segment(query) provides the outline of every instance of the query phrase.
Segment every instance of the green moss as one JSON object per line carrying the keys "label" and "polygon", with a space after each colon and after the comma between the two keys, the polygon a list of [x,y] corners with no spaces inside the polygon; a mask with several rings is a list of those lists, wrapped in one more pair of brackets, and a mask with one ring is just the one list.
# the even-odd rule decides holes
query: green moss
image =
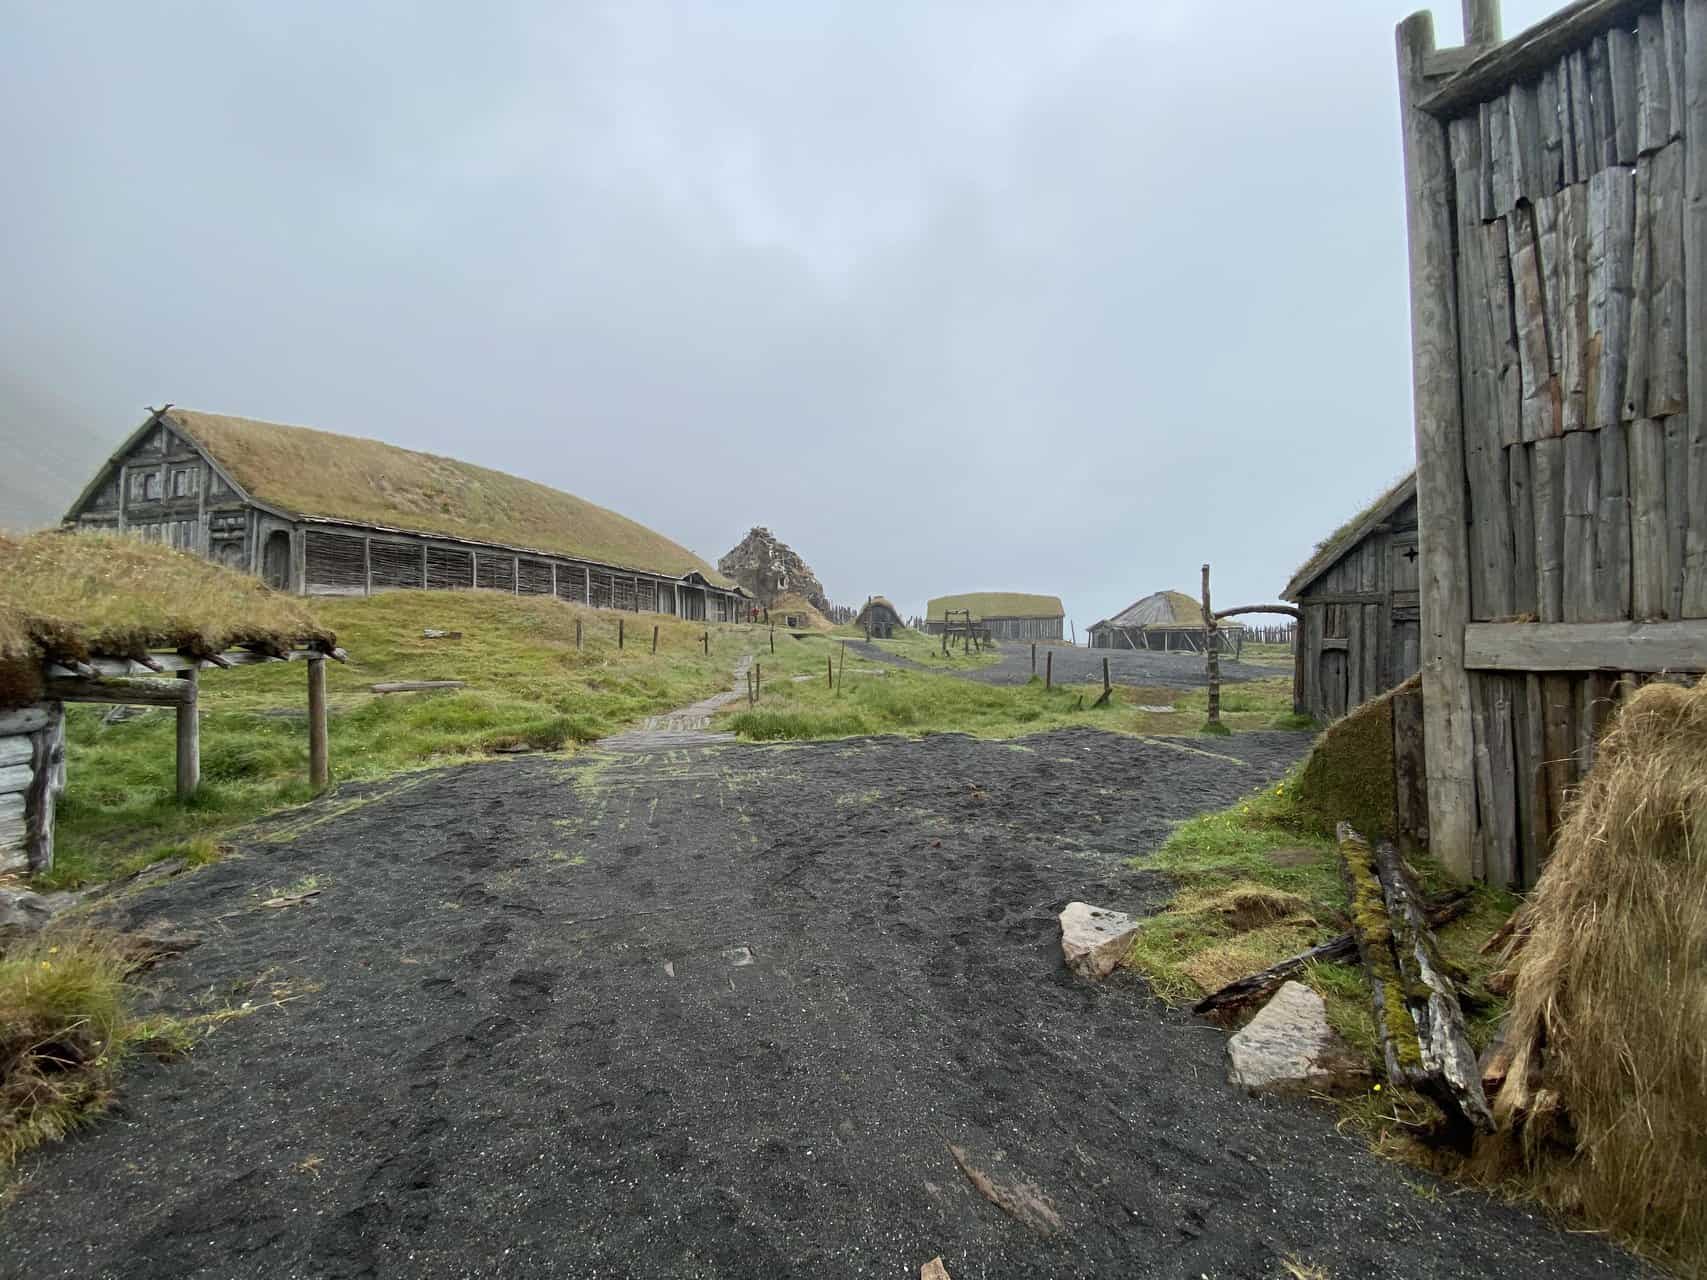
{"label": "green moss", "polygon": [[1328,835],[1342,819],[1371,840],[1394,837],[1396,804],[1391,696],[1385,696],[1362,705],[1321,733],[1300,775],[1301,804],[1313,813],[1319,830]]}

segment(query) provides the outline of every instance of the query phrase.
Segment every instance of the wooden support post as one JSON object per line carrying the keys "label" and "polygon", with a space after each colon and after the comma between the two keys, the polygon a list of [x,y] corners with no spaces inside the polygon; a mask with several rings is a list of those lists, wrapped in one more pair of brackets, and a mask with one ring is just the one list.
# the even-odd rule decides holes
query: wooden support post
{"label": "wooden support post", "polygon": [[1103,693],[1092,706],[1098,707],[1108,705],[1111,699],[1112,691],[1109,669],[1109,660],[1106,656],[1102,658]]}
{"label": "wooden support post", "polygon": [[317,790],[325,788],[330,782],[329,763],[328,718],[325,679],[325,658],[317,655],[307,660],[309,754],[310,785]]}
{"label": "wooden support post", "polygon": [[1053,650],[1047,650],[1045,656],[1045,684],[1046,690],[1052,688],[1052,666]]}
{"label": "wooden support post", "polygon": [[834,685],[834,658],[828,654],[826,658],[827,664],[827,684],[833,691]]}
{"label": "wooden support post", "polygon": [[841,649],[840,660],[838,670],[838,691],[841,689],[845,681],[845,671],[846,643],[845,639],[841,644]]}
{"label": "wooden support post", "polygon": [[1031,645],[1031,674],[1035,677],[1037,666],[1037,646],[1035,640]]}
{"label": "wooden support post", "polygon": [[656,623],[652,629],[652,639],[651,650],[653,655],[656,655],[658,649],[659,635],[659,627]]}
{"label": "wooden support post", "polygon": [[1408,230],[1414,406],[1419,516],[1421,648],[1431,852],[1448,872],[1463,879],[1471,875],[1474,838],[1473,735],[1469,676],[1463,666],[1464,630],[1468,614],[1469,567],[1452,217],[1452,172],[1445,124],[1417,105],[1426,90],[1425,66],[1435,47],[1432,15],[1421,11],[1398,25],[1396,39]]}
{"label": "wooden support post", "polygon": [[703,636],[704,652],[706,656],[709,656],[709,631],[707,630]]}
{"label": "wooden support post", "polygon": [[12,715],[42,715],[46,722],[30,734],[32,772],[30,786],[25,795],[25,852],[30,870],[35,874],[51,870],[53,863],[57,798],[65,784],[65,717],[62,703],[50,703]]}
{"label": "wooden support post", "polygon": [[1302,620],[1293,630],[1292,643],[1294,661],[1293,714],[1299,717],[1308,715],[1305,691],[1305,650],[1300,632]]}
{"label": "wooden support post", "polygon": [[582,621],[577,618],[575,626],[575,644],[578,651],[582,648]]}
{"label": "wooden support post", "polygon": [[1211,602],[1210,576],[1211,566],[1206,562],[1201,568],[1201,605],[1204,621],[1204,641],[1207,682],[1207,725],[1220,726],[1220,678],[1217,645],[1217,623]]}
{"label": "wooden support post", "polygon": [[775,650],[775,630],[774,625],[770,628],[769,637],[769,647],[770,651],[774,656]]}
{"label": "wooden support post", "polygon": [[1464,39],[1465,46],[1483,49],[1501,43],[1501,13],[1500,0],[1462,0]]}
{"label": "wooden support post", "polygon": [[188,698],[176,706],[176,779],[177,797],[181,802],[189,799],[199,787],[200,773],[199,734],[199,670],[192,668],[178,673],[178,678],[188,688]]}
{"label": "wooden support post", "polygon": [[1681,608],[1684,618],[1707,617],[1707,520],[1701,517],[1707,486],[1707,1],[1687,0],[1683,7],[1685,63],[1681,101],[1685,117],[1682,128],[1684,184],[1683,211],[1686,372],[1689,423],[1685,429],[1684,484],[1691,515],[1684,535]]}
{"label": "wooden support post", "polygon": [[618,630],[618,645],[619,651],[623,650],[625,643],[625,619],[619,617]]}
{"label": "wooden support post", "polygon": [[759,696],[762,692],[762,665],[755,663],[754,668],[754,679],[755,697]]}

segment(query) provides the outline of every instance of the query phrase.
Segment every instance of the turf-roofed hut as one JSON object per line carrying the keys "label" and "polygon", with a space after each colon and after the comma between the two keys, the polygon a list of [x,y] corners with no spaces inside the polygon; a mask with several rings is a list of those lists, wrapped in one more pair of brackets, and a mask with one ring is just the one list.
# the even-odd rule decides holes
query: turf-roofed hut
{"label": "turf-roofed hut", "polygon": [[735,584],[685,548],[624,516],[539,483],[474,465],[372,440],[167,406],[151,415],[101,468],[66,517],[77,527],[141,535],[258,576],[278,590],[311,595],[364,595],[386,590],[484,588],[520,594],[551,595],[597,607],[666,613],[691,620],[736,621],[743,593]]}
{"label": "turf-roofed hut", "polygon": [[870,597],[855,619],[855,625],[864,630],[867,637],[891,639],[897,631],[906,629],[906,624],[893,603],[883,596]]}
{"label": "turf-roofed hut", "polygon": [[933,598],[926,608],[926,631],[938,636],[948,629],[950,621],[959,622],[960,616],[969,612],[971,623],[993,640],[1044,641],[1061,640],[1064,635],[1065,612],[1061,600],[1054,596],[1009,592],[974,592]]}
{"label": "turf-roofed hut", "polygon": [[[1088,632],[1091,648],[1203,652],[1208,634],[1200,602],[1180,591],[1160,591],[1140,598],[1112,617],[1093,624]],[[1242,623],[1229,619],[1220,623],[1215,633],[1217,652],[1239,653],[1242,649],[1244,630]]]}
{"label": "turf-roofed hut", "polygon": [[1400,480],[1322,542],[1285,588],[1283,597],[1299,606],[1301,617],[1297,642],[1301,647],[1302,700],[1310,716],[1328,722],[1405,681],[1420,669],[1419,563],[1416,479],[1414,473]]}
{"label": "turf-roofed hut", "polygon": [[200,776],[198,688],[202,670],[299,659],[307,662],[311,780],[321,786],[328,780],[323,660],[342,657],[333,634],[317,623],[301,601],[267,589],[252,577],[163,546],[114,535],[50,531],[19,538],[0,535],[0,873],[40,873],[52,866],[55,804],[64,780],[66,702],[173,706],[177,716],[177,789],[181,799],[196,791]]}

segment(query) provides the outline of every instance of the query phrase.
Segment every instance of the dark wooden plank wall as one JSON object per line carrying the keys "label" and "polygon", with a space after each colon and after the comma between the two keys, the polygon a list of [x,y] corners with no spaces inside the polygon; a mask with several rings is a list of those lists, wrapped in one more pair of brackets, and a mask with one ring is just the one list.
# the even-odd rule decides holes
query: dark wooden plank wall
{"label": "dark wooden plank wall", "polygon": [[[1656,0],[1630,20],[1566,53],[1556,64],[1446,122],[1452,167],[1464,472],[1468,481],[1469,617],[1472,621],[1607,622],[1707,618],[1707,406],[1691,407],[1690,328],[1685,249],[1707,248],[1707,213],[1686,219],[1686,181],[1707,195],[1706,140],[1689,134],[1688,69],[1685,22],[1702,23],[1700,0]],[[1471,672],[1476,813],[1474,872],[1497,885],[1532,886],[1572,786],[1592,762],[1595,740],[1621,691],[1654,677],[1643,673]]]}

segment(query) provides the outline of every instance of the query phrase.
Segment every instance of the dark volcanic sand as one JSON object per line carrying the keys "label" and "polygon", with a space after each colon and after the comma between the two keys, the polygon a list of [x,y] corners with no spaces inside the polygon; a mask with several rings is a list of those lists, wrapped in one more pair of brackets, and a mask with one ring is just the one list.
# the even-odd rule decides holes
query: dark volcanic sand
{"label": "dark volcanic sand", "polygon": [[[1251,734],[1214,744],[1242,767],[1177,747],[1075,730],[1004,744],[949,737],[502,762],[343,791],[288,819],[296,833],[138,896],[131,912],[209,931],[207,943],[156,972],[167,1007],[263,998],[276,983],[302,997],[224,1024],[186,1060],[133,1074],[118,1116],[24,1163],[28,1185],[4,1217],[0,1270],[10,1277],[910,1276],[939,1253],[954,1277],[1274,1277],[1292,1254],[1343,1278],[1633,1274],[1634,1264],[1604,1244],[1471,1194],[1419,1196],[1425,1176],[1376,1160],[1308,1103],[1248,1099],[1225,1086],[1223,1033],[1158,1007],[1129,977],[1091,986],[1063,972],[1054,915],[1072,897],[1142,910],[1164,892],[1153,876],[1121,870],[1117,859],[1152,847],[1172,819],[1225,803],[1281,774],[1307,744],[1303,735]],[[953,1142],[998,1178],[1034,1181],[1059,1209],[1066,1234],[1041,1240],[974,1192],[947,1152]],[[258,896],[317,875],[322,896],[287,909],[259,909]]]}

